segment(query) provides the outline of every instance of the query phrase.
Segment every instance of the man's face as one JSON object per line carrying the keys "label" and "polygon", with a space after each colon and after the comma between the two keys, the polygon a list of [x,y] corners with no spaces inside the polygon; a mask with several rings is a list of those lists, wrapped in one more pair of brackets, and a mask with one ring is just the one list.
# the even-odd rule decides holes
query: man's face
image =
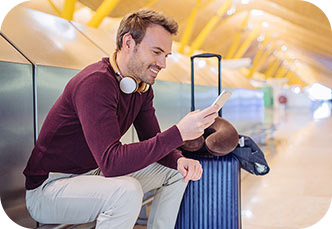
{"label": "man's face", "polygon": [[171,54],[172,42],[172,35],[160,25],[152,25],[147,28],[145,35],[143,39],[140,44],[135,44],[134,48],[130,51],[130,55],[128,65],[128,73],[134,76],[138,79],[142,81],[151,85],[154,84],[156,78],[160,70],[166,67],[166,59],[169,54]]}

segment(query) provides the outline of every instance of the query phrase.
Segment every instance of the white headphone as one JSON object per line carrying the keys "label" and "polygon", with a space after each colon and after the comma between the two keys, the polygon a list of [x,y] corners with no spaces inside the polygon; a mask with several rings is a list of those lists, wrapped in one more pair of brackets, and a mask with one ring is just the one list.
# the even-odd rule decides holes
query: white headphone
{"label": "white headphone", "polygon": [[140,93],[144,93],[148,91],[150,85],[144,82],[139,83],[137,79],[134,76],[130,75],[126,76],[122,76],[116,63],[116,53],[114,53],[112,58],[109,58],[110,63],[112,67],[115,72],[116,76],[120,77],[121,78],[120,83],[120,87],[121,91],[127,94],[135,93],[136,92]]}

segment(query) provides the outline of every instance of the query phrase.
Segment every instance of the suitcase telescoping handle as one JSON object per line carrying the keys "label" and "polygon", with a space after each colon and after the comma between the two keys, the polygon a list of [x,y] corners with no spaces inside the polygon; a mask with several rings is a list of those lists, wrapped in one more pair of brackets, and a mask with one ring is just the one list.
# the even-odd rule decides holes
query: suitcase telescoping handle
{"label": "suitcase telescoping handle", "polygon": [[[222,59],[221,55],[209,53],[201,53],[203,54],[199,54],[191,56],[191,111],[193,111],[195,110],[195,106],[194,87],[194,59],[197,58],[209,58],[216,57],[218,60],[218,96],[221,92],[221,59]],[[222,108],[219,112],[219,115],[221,118],[222,114]]]}

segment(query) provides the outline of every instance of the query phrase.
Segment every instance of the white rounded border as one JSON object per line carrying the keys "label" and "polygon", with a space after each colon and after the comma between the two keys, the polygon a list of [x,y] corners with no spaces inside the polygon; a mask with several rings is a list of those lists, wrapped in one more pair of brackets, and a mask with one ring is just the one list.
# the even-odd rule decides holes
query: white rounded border
{"label": "white rounded border", "polygon": [[[9,0],[11,1],[5,0],[7,1],[0,1],[0,28],[1,26],[3,21],[8,12],[14,7],[19,4],[27,0]],[[330,23],[332,30],[332,23],[331,25],[332,17],[332,9],[331,5],[332,3],[331,1],[323,0],[304,0],[311,3],[315,5],[321,9],[327,17]],[[332,203],[328,211],[322,219],[314,225],[308,228],[313,229],[320,228],[318,229],[332,228]],[[0,227],[2,228],[15,229],[21,229],[24,228],[20,226],[11,221],[4,211],[1,204],[0,211]]]}

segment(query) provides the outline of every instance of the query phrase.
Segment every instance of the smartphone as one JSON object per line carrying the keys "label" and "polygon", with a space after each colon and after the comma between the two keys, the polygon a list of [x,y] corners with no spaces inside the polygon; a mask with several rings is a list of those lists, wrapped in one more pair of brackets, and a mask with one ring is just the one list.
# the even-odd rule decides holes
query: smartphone
{"label": "smartphone", "polygon": [[211,106],[216,104],[216,106],[217,104],[219,108],[217,112],[219,111],[231,96],[232,94],[231,92],[227,91],[223,90],[225,91],[222,91],[221,93],[212,104]]}

